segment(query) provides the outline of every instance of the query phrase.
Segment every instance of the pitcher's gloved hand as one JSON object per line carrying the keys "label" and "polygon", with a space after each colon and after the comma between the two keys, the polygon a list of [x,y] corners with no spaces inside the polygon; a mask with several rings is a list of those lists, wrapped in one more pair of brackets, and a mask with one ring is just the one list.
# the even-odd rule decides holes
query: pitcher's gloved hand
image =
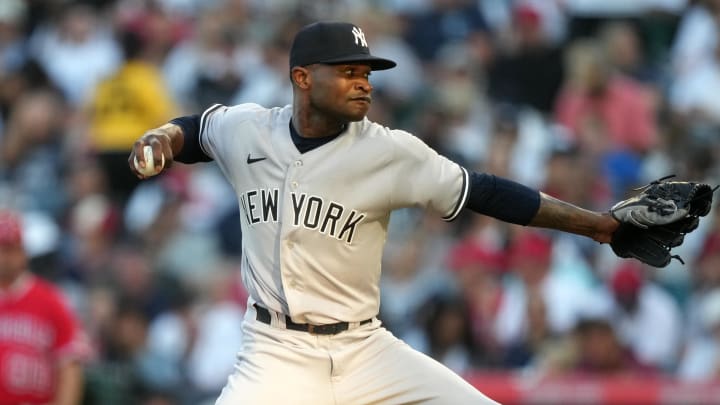
{"label": "pitcher's gloved hand", "polygon": [[703,183],[676,181],[665,181],[668,177],[653,182],[639,189],[640,193],[632,197],[617,203],[610,209],[612,216],[621,223],[613,237],[610,245],[617,256],[625,258],[634,258],[655,267],[665,267],[673,257],[683,261],[679,256],[671,255],[671,249],[682,244],[684,240],[684,235],[696,229],[699,224],[699,218],[707,215],[710,211],[715,188]]}

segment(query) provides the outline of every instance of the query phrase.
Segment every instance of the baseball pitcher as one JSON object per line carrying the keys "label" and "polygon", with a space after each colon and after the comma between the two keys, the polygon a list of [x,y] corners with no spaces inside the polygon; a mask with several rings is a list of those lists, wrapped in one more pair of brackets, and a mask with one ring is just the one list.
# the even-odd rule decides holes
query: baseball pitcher
{"label": "baseball pitcher", "polygon": [[464,208],[515,224],[546,227],[586,236],[608,244],[620,222],[609,213],[592,212],[557,200],[522,185],[489,174],[473,173],[440,155],[408,132],[384,127],[365,118],[372,102],[371,71],[394,68],[396,62],[371,55],[362,29],[350,23],[323,22],[309,25],[298,32],[291,47],[289,72],[294,92],[292,105],[268,109],[256,104],[214,105],[201,114],[178,118],[139,137],[129,158],[130,169],[140,178],[156,175],[175,161],[188,163],[215,161],[235,190],[241,212],[243,243],[242,278],[250,296],[244,324],[244,338],[234,371],[217,401],[217,405],[265,404],[491,404],[495,403],[440,363],[416,351],[387,331],[378,319],[380,263],[391,211],[405,207],[423,207],[452,222]]}

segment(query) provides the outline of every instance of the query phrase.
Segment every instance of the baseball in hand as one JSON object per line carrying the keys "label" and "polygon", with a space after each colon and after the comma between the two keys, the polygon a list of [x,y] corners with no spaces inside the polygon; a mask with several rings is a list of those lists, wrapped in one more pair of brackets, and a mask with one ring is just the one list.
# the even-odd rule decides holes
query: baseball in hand
{"label": "baseball in hand", "polygon": [[161,164],[159,169],[157,171],[154,163],[152,147],[150,145],[146,145],[143,149],[143,157],[145,164],[145,168],[141,167],[136,157],[135,156],[134,164],[137,171],[141,174],[146,177],[150,177],[156,175],[161,171],[164,166],[165,162],[164,154],[161,154]]}

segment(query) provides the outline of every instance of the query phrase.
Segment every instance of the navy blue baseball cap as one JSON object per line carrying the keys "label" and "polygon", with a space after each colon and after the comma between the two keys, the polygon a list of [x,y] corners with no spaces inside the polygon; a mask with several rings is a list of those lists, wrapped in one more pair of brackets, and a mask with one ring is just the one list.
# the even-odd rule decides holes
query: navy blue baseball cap
{"label": "navy blue baseball cap", "polygon": [[372,70],[385,70],[397,66],[394,61],[371,55],[363,31],[358,27],[352,24],[343,22],[316,22],[303,27],[296,35],[293,41],[290,52],[290,68],[319,63],[323,64],[364,63],[370,66]]}

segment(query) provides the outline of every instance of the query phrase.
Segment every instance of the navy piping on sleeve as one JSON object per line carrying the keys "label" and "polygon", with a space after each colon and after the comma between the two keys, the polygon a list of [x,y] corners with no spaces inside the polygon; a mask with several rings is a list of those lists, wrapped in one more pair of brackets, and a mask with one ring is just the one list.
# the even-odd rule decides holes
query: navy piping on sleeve
{"label": "navy piping on sleeve", "polygon": [[202,115],[200,121],[199,141],[200,147],[205,155],[210,156],[210,154],[204,146],[203,138],[205,137],[205,131],[207,123],[207,118],[209,114],[218,109],[224,107],[222,104],[215,104],[207,109]]}
{"label": "navy piping on sleeve", "polygon": [[470,187],[470,183],[468,177],[468,173],[465,168],[461,167],[462,173],[462,184],[461,193],[459,197],[455,207],[451,213],[447,216],[442,219],[446,221],[451,221],[455,219],[459,214],[462,210],[466,203],[468,196]]}
{"label": "navy piping on sleeve", "polygon": [[442,219],[448,222],[454,220],[460,213],[467,202],[468,194],[470,191],[470,182],[468,178],[468,173],[462,165],[459,169],[462,169],[463,177],[462,191],[454,208],[450,214]]}

